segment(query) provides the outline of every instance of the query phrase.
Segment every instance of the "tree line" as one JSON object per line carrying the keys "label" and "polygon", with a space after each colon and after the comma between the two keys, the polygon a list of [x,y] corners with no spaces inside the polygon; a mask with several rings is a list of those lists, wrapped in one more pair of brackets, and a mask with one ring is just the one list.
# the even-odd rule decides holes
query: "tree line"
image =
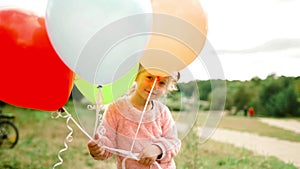
{"label": "tree line", "polygon": [[[178,83],[177,86],[178,90],[173,92],[167,96],[167,101],[166,103],[170,109],[175,111],[182,110],[188,110],[188,107],[199,106],[199,110],[219,109],[223,109],[227,110],[233,114],[236,114],[244,109],[245,106],[254,108],[256,115],[260,116],[281,117],[300,117],[300,76],[294,77],[276,76],[275,74],[271,74],[266,79],[262,79],[255,77],[248,81],[241,81],[237,80],[233,81],[225,80],[198,80],[186,83]],[[224,96],[220,96],[219,101],[226,104],[215,104],[221,106],[212,106],[211,104],[213,92],[215,97],[219,95],[221,88],[224,88],[224,83],[226,86],[226,99]],[[183,97],[189,98],[195,94],[195,90],[198,98],[194,99],[191,101],[183,103]],[[0,100],[0,108],[6,104]],[[218,84],[220,84],[220,88],[218,88]],[[77,89],[75,86],[73,90]]]}
{"label": "tree line", "polygon": [[[236,81],[223,80],[226,84],[226,94],[225,109],[235,114],[244,109],[244,107],[252,107],[255,109],[256,115],[262,116],[283,117],[300,117],[300,77],[295,77],[277,76],[274,74],[270,74],[266,79],[262,79],[255,77],[248,81],[244,81],[234,80]],[[214,90],[218,91],[218,87],[211,88],[212,82],[222,80],[198,80],[193,82],[177,84],[182,88],[183,95],[189,97],[193,94],[193,90],[188,90],[189,88],[192,89],[192,85],[197,84],[199,95],[199,101],[206,101],[210,103],[211,99],[211,95]],[[200,105],[200,109],[205,110],[211,108],[209,104],[207,106]]]}

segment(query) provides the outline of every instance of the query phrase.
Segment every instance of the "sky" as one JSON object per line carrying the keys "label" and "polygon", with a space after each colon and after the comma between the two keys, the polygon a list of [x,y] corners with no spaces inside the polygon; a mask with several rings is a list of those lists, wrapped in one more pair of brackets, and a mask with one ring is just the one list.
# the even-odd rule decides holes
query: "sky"
{"label": "sky", "polygon": [[[207,15],[208,23],[207,43],[216,51],[216,56],[220,63],[215,65],[221,68],[225,79],[232,80],[249,80],[254,77],[258,77],[263,79],[272,74],[288,76],[300,76],[300,24],[299,20],[300,14],[300,0],[201,0],[200,3]],[[44,15],[47,3],[47,0],[0,0],[0,6],[7,5],[17,5],[27,9],[35,11],[40,15]],[[194,78],[205,80],[211,78],[209,71],[214,68],[208,69],[204,62],[199,59],[192,63],[188,68],[194,74]]]}
{"label": "sky", "polygon": [[201,4],[207,13],[208,21],[208,32],[207,39],[212,45],[216,51],[221,62],[226,79],[235,80],[248,80],[256,76],[263,79],[270,74],[274,73],[280,76],[300,76],[300,25],[299,21],[300,13],[300,0],[203,0]]}

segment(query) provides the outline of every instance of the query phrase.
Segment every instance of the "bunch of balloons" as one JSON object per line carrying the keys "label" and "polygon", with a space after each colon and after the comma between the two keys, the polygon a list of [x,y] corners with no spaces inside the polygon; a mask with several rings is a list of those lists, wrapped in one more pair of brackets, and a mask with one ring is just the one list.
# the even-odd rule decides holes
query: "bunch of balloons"
{"label": "bunch of balloons", "polygon": [[74,84],[88,100],[95,102],[96,89],[98,85],[102,85],[104,96],[104,103],[109,103],[125,93],[132,84],[138,70],[138,65],[141,64],[153,74],[161,76],[167,75],[175,71],[179,71],[186,67],[196,59],[203,47],[206,39],[207,29],[207,20],[206,15],[198,0],[153,0],[149,1],[133,0],[48,0],[45,16],[38,16],[34,13],[26,9],[0,6],[0,47],[1,55],[0,67],[2,82],[0,86],[0,100],[21,107],[49,111],[54,111],[65,105],[70,96]]}
{"label": "bunch of balloons", "polygon": [[[0,6],[0,70],[1,74],[0,93],[0,100],[19,107],[48,111],[58,111],[59,116],[62,111],[66,112],[63,107],[68,101],[72,92],[76,94],[74,86],[78,89],[80,95],[84,95],[84,103],[93,102],[92,109],[96,109],[96,119],[94,112],[91,117],[85,111],[87,107],[80,102],[79,110],[83,110],[81,114],[77,112],[78,117],[81,122],[80,126],[70,115],[64,117],[72,120],[91,140],[92,132],[96,132],[97,123],[101,121],[98,105],[99,99],[101,99],[101,104],[108,104],[123,95],[133,85],[140,64],[149,72],[158,76],[166,76],[182,70],[192,63],[200,54],[206,41],[207,30],[207,17],[198,0],[151,0],[147,1],[133,0],[44,0],[46,6],[44,15],[40,16],[30,10],[9,5],[10,0],[3,0],[8,2],[8,5]],[[61,152],[65,151],[67,147],[65,142],[66,147],[59,152],[58,156],[60,160],[54,167],[62,164]],[[192,124],[182,123],[184,133]],[[192,112],[184,117],[189,120],[195,118]],[[190,106],[193,112],[197,112],[199,105],[195,104],[194,106]],[[15,0],[14,2],[24,3],[31,0]],[[99,98],[99,91],[103,97]],[[71,136],[72,130],[66,139]],[[75,107],[77,102],[73,102]],[[93,125],[91,120],[95,121]]]}

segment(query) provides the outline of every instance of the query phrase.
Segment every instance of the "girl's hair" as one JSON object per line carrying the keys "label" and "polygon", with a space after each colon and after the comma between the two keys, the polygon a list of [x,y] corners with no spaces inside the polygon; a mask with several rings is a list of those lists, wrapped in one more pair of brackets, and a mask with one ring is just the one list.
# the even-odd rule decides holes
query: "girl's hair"
{"label": "girl's hair", "polygon": [[[180,78],[180,73],[178,72],[172,72],[169,77],[173,80],[175,80],[176,83]],[[139,66],[137,77],[141,72],[146,71],[146,70],[140,63]]]}
{"label": "girl's hair", "polygon": [[[167,77],[169,78],[168,80],[168,84],[167,89],[165,94],[169,94],[170,92],[178,90],[176,86],[177,81],[180,79],[180,73],[178,72],[173,72],[175,73],[171,73],[173,74]],[[127,95],[129,95],[133,94],[136,88],[136,82],[133,83],[133,84],[126,94]],[[138,72],[136,76],[137,78],[141,72],[147,71],[140,63]]]}

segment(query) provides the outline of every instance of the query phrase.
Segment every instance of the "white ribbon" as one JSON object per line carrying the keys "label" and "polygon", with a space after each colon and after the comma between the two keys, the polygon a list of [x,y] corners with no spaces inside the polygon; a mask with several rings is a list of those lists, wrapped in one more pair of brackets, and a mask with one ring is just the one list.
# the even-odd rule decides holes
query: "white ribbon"
{"label": "white ribbon", "polygon": [[[132,143],[130,151],[129,150],[128,154],[124,154],[127,156],[123,159],[122,164],[122,169],[126,169],[125,162],[126,164],[126,160],[130,158],[135,160],[139,160],[138,155],[134,155],[132,152],[133,149],[135,144],[136,139],[140,129],[144,114],[145,114],[147,106],[149,103],[152,93],[157,81],[157,79],[156,77],[153,83],[150,91],[143,109],[140,119],[137,130],[136,131],[135,136]],[[157,161],[156,160],[153,164],[157,165],[158,168],[161,169],[161,168]]]}
{"label": "white ribbon", "polygon": [[[139,132],[144,114],[146,110],[148,104],[155,85],[156,85],[157,79],[156,77],[155,79],[152,86],[152,87],[148,96],[142,112],[138,127],[133,140],[130,151],[120,149],[112,148],[102,145],[101,146],[107,150],[111,151],[112,152],[119,153],[125,155],[125,157],[122,161],[122,169],[126,169],[126,160],[129,159],[139,160],[138,156],[140,155],[137,153],[132,153],[132,151],[134,147],[138,132]],[[69,125],[69,120],[72,120],[77,127],[91,140],[93,140],[93,138],[75,121],[71,115],[65,108],[61,108],[57,113],[57,115],[58,116],[54,117],[52,113],[52,117],[56,118],[62,117],[63,118],[67,118],[67,122],[66,120],[67,127],[70,131],[70,132],[66,138],[64,143],[65,147],[59,151],[58,156],[58,158],[60,162],[57,162],[53,167],[53,169],[63,163],[63,159],[61,158],[60,154],[68,149],[68,147],[67,142],[71,142],[72,140],[73,129]],[[103,96],[101,92],[101,87],[98,87],[98,96],[96,100],[96,117],[95,132],[99,129],[97,128],[99,121],[103,120],[102,119],[98,119],[102,117],[103,116],[99,117],[100,110],[102,107]],[[159,165],[157,161],[156,161],[151,165],[155,165],[160,169],[162,169],[160,165]],[[66,113],[65,117],[64,115],[63,117],[62,113]],[[105,133],[101,133],[99,134],[103,134]]]}

